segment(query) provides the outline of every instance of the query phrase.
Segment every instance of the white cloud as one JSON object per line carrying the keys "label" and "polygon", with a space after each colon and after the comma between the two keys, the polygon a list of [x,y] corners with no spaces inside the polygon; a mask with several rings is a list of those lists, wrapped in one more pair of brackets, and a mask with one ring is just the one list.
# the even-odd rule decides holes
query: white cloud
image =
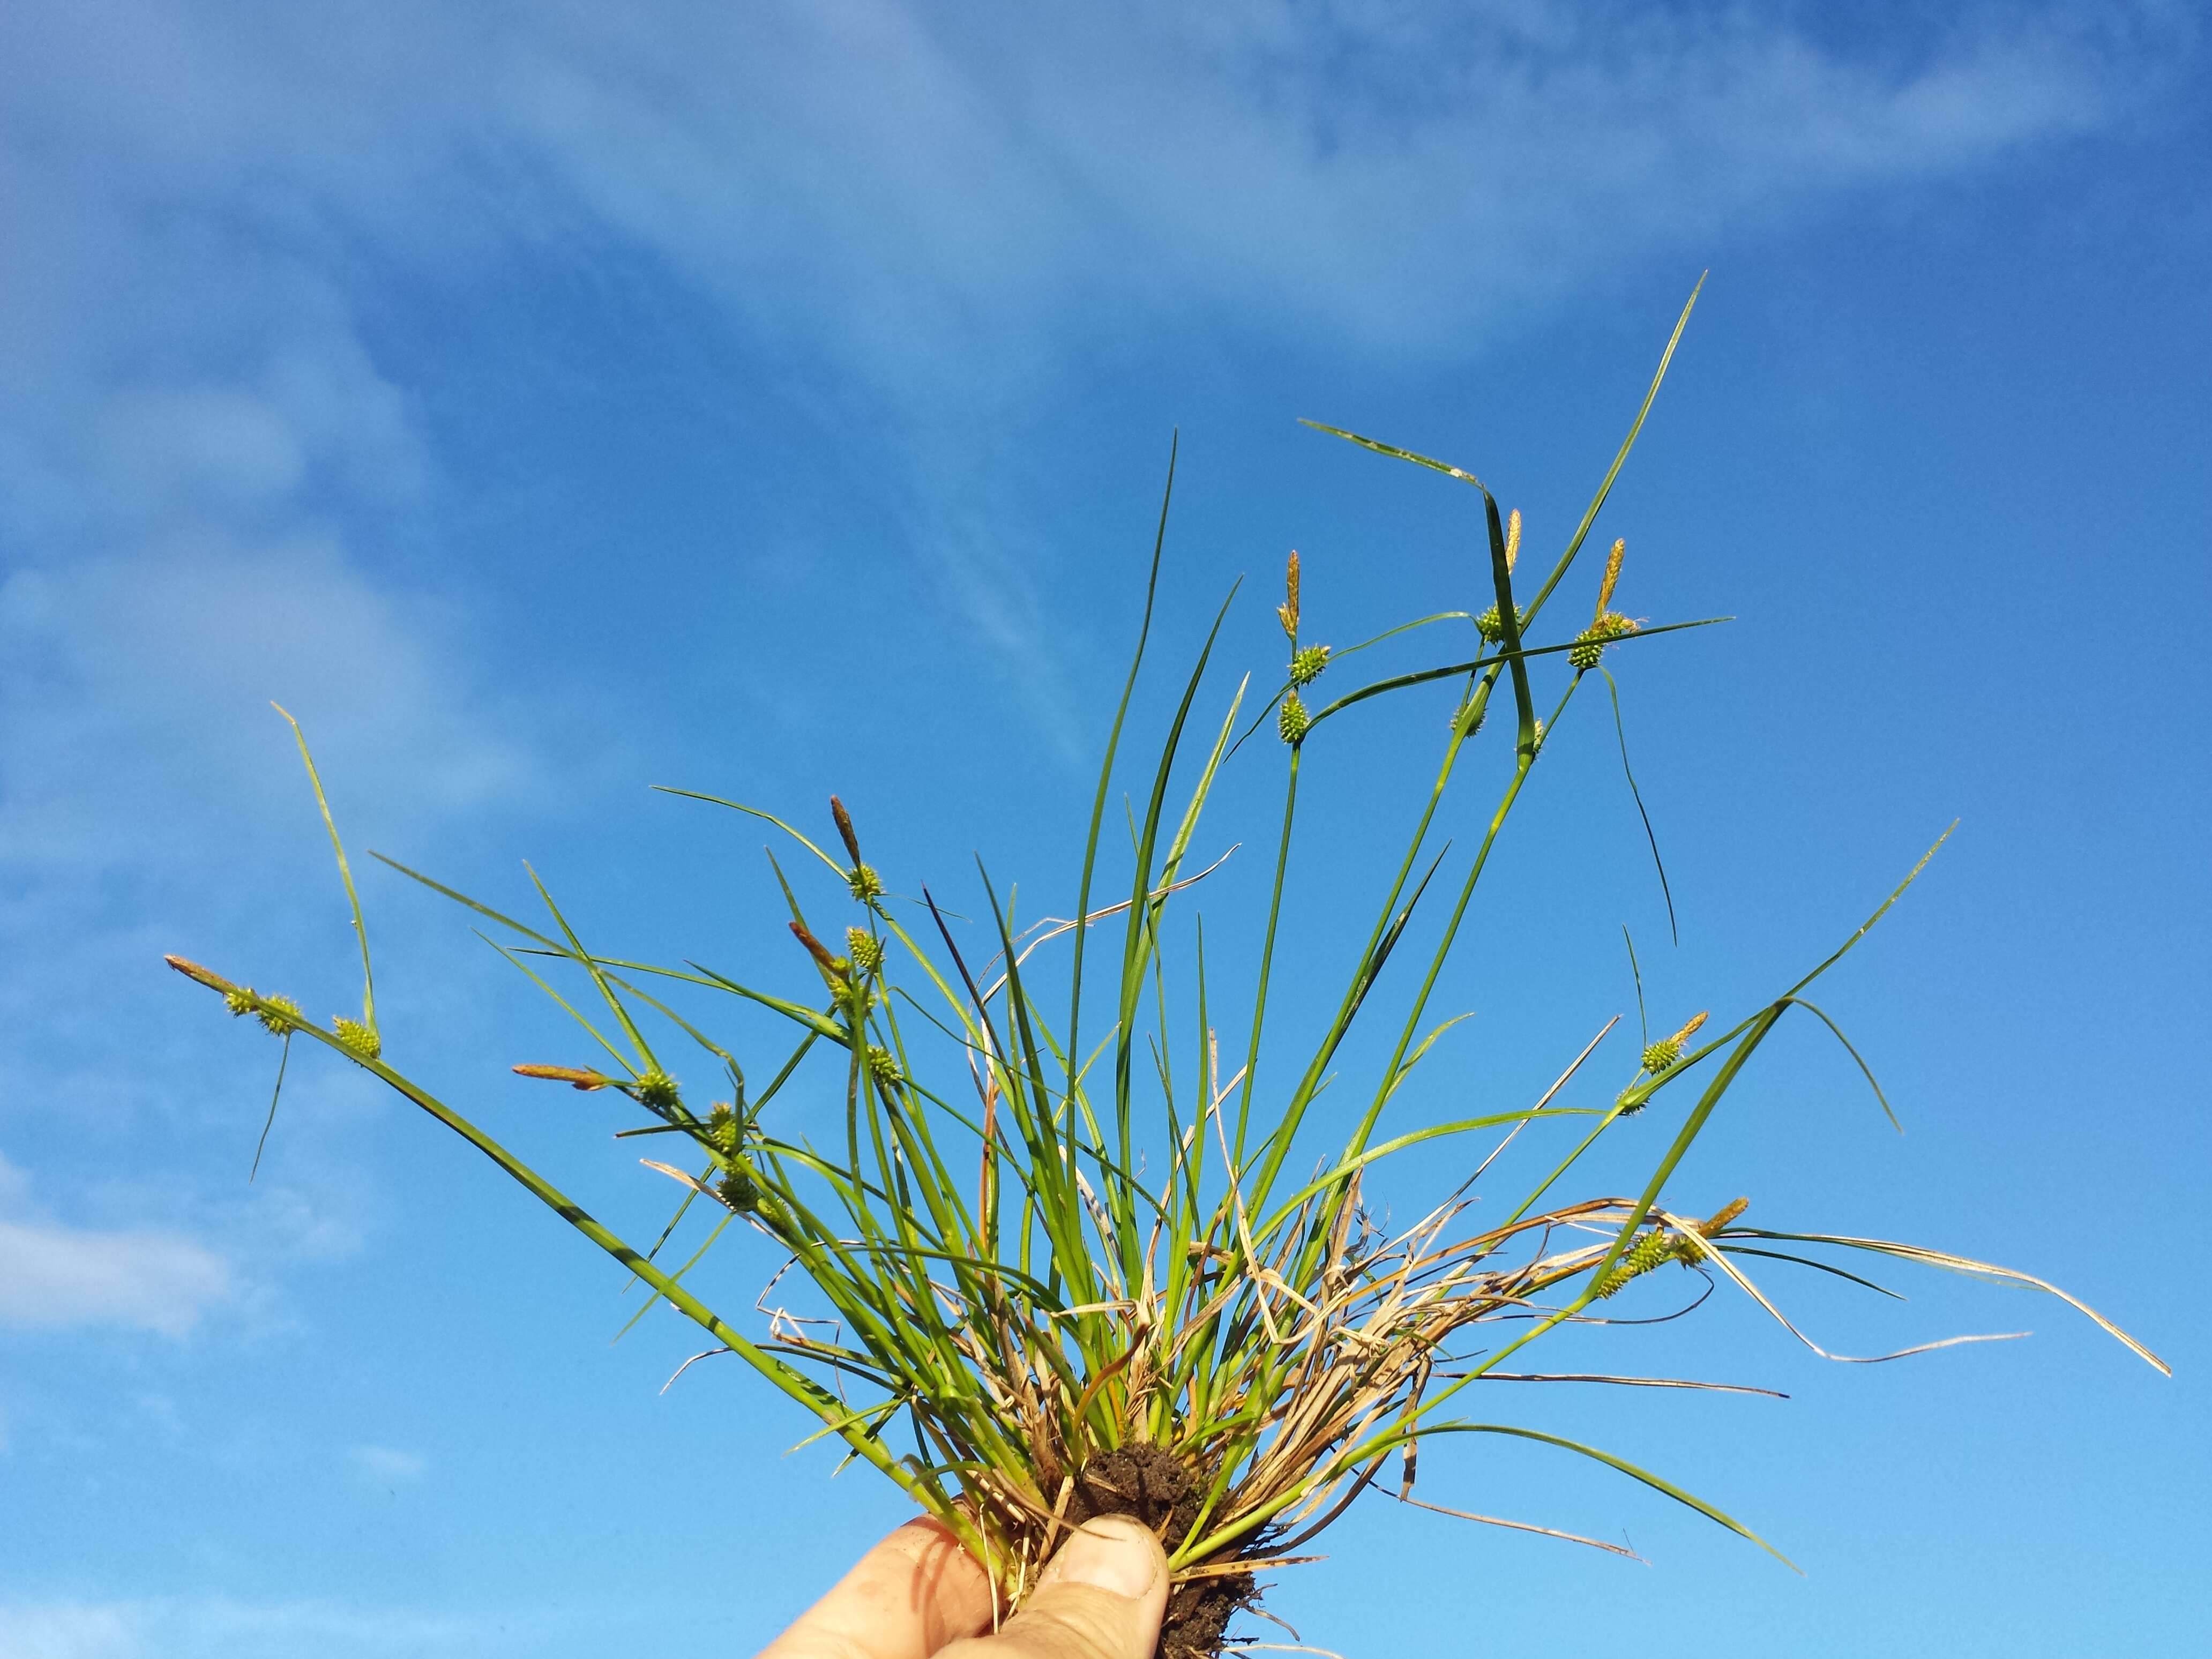
{"label": "white cloud", "polygon": [[1099,327],[1142,329],[1188,312],[1272,334],[1290,324],[1366,351],[1462,354],[1563,290],[1658,252],[1698,248],[1733,216],[1803,210],[1838,190],[1960,173],[2025,143],[2105,125],[2140,91],[2148,54],[2108,44],[2063,6],[1963,13],[1915,28],[1911,48],[1821,45],[1777,7],[1483,7],[1443,13],[1388,6],[1122,7],[966,15],[880,0],[722,12],[565,6],[498,40],[495,113],[606,226],[649,248],[774,336],[807,317],[863,380],[941,401],[986,376],[1017,385],[1054,370],[1040,347],[1088,348]]}
{"label": "white cloud", "polygon": [[187,1238],[160,1231],[97,1231],[34,1221],[0,1220],[0,1323],[42,1328],[110,1325],[143,1329],[175,1338],[189,1334],[208,1310],[230,1298],[237,1287],[234,1274],[222,1257]]}
{"label": "white cloud", "polygon": [[428,1470],[428,1461],[420,1455],[381,1446],[362,1445],[350,1448],[347,1455],[359,1471],[374,1480],[388,1483],[418,1480]]}
{"label": "white cloud", "polygon": [[446,1659],[526,1650],[536,1621],[527,1616],[496,1620],[352,1607],[315,1601],[261,1606],[219,1597],[138,1599],[103,1602],[51,1601],[0,1603],[0,1651],[11,1659]]}
{"label": "white cloud", "polygon": [[432,606],[404,599],[363,574],[331,535],[307,531],[251,541],[193,534],[127,556],[86,558],[52,568],[19,570],[0,583],[0,764],[9,786],[0,830],[0,859],[21,867],[99,865],[119,854],[200,854],[193,831],[210,812],[240,828],[264,814],[293,815],[307,804],[288,734],[268,704],[281,698],[329,754],[345,752],[347,789],[361,799],[390,792],[418,808],[465,808],[510,794],[530,781],[528,759],[464,714],[468,692],[449,672],[451,621]]}
{"label": "white cloud", "polygon": [[[979,636],[1035,668],[1046,617],[1023,560],[972,532],[978,510],[1006,533],[966,436],[1031,408],[1074,355],[1112,349],[1193,319],[1316,352],[1360,350],[1383,364],[1462,359],[1560,296],[1665,257],[1697,265],[1726,228],[1813,210],[1839,191],[1969,173],[2028,144],[2104,127],[2142,108],[2192,57],[2197,31],[2186,9],[2157,5],[1951,8],[1844,40],[1786,4],[1549,5],[1516,0],[1453,9],[1282,1],[967,11],[885,0],[759,6],[385,3],[297,9],[205,0],[30,0],[12,9],[0,82],[0,191],[17,233],[0,246],[0,461],[19,482],[5,512],[30,562],[100,555],[101,592],[199,557],[213,588],[318,544],[307,568],[338,588],[302,658],[386,592],[329,511],[386,511],[420,497],[436,467],[405,397],[373,363],[355,314],[360,294],[398,268],[459,283],[496,258],[645,254],[722,306],[756,343],[836,368],[817,392],[888,428],[922,549]],[[376,675],[346,681],[356,710],[396,707],[395,749],[465,725],[472,690],[451,672],[422,678],[404,635],[346,637],[351,664],[387,665],[419,690],[390,703]],[[464,739],[444,756],[445,775],[511,763]],[[169,691],[114,687],[100,713]]]}
{"label": "white cloud", "polygon": [[30,1212],[29,1179],[22,1170],[0,1156],[0,1324],[39,1328],[124,1326],[179,1338],[189,1333],[207,1312],[235,1298],[240,1288],[230,1264],[221,1255],[179,1234],[155,1230],[95,1230],[58,1224]]}

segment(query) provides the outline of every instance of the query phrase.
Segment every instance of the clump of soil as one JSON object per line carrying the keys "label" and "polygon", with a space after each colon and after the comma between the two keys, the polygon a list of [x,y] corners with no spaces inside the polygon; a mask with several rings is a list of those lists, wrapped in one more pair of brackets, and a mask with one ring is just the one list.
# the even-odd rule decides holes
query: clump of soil
{"label": "clump of soil", "polygon": [[[1180,1458],[1158,1445],[1139,1443],[1091,1457],[1077,1474],[1065,1517],[1072,1527],[1099,1516],[1127,1514],[1162,1535],[1170,1546],[1184,1539],[1197,1519],[1204,1495],[1204,1484]],[[1170,1590],[1155,1659],[1219,1659],[1229,1619],[1257,1599],[1251,1574],[1233,1573],[1188,1581]]]}

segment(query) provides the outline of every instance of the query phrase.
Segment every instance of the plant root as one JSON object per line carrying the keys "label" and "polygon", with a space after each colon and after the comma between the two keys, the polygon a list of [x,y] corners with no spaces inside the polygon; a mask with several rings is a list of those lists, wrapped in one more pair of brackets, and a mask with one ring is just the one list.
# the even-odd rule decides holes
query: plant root
{"label": "plant root", "polygon": [[[1065,1518],[1072,1527],[1103,1515],[1127,1515],[1151,1528],[1172,1547],[1198,1522],[1206,1486],[1179,1456],[1158,1444],[1136,1443],[1100,1454],[1088,1461],[1076,1477]],[[1217,1573],[1176,1583],[1171,1589],[1154,1659],[1220,1659],[1229,1622],[1238,1610],[1256,1605],[1259,1592],[1250,1573]]]}

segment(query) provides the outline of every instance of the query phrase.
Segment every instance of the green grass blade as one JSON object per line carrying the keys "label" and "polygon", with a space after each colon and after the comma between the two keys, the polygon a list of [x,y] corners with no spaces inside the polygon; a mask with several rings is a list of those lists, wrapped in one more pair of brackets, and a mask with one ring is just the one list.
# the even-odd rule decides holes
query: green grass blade
{"label": "green grass blade", "polygon": [[[1608,672],[1600,667],[1607,684],[1625,775],[1643,826],[1662,888],[1674,943],[1679,945],[1679,927],[1663,860],[1656,842],[1656,835],[1631,765],[1617,684]],[[1639,1008],[1641,1005],[1640,970],[1638,974]]]}
{"label": "green grass blade", "polygon": [[378,1036],[371,958],[362,909],[343,842],[335,824],[318,769],[299,722],[282,705],[270,704],[291,727],[324,823],[331,843],[341,879],[350,906],[352,924],[359,945],[364,975],[363,1013],[362,1023],[373,1041]]}
{"label": "green grass blade", "polygon": [[[1137,642],[1106,742],[1087,832],[1079,878],[1075,914],[1078,922],[1072,951],[1070,1006],[1066,1045],[1071,1066],[1079,1051],[1079,1032],[1090,893],[1095,872],[1100,832],[1123,726],[1145,655],[1152,621],[1179,447],[1179,432],[1171,437],[1170,457],[1146,583],[1145,604]],[[1067,1092],[1073,1094],[1077,1080],[1072,1071],[1066,1080]]]}

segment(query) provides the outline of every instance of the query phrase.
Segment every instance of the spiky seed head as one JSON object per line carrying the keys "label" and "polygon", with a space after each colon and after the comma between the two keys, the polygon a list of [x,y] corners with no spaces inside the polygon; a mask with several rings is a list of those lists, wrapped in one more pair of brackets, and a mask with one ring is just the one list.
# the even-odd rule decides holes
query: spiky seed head
{"label": "spiky seed head", "polygon": [[871,1045],[866,1050],[866,1063],[870,1075],[880,1089],[888,1091],[896,1086],[902,1079],[896,1059],[885,1049],[879,1046]]}
{"label": "spiky seed head", "polygon": [[858,864],[848,875],[848,884],[854,898],[860,902],[869,903],[881,897],[884,890],[883,883],[872,867],[865,864]]}
{"label": "spiky seed head", "polygon": [[1674,1037],[1650,1043],[1643,1052],[1642,1062],[1644,1071],[1654,1075],[1665,1072],[1680,1059],[1682,1050],[1681,1042]]}
{"label": "spiky seed head", "polygon": [[1662,1228],[1655,1228],[1640,1235],[1633,1245],[1621,1256],[1596,1293],[1600,1300],[1610,1297],[1632,1280],[1680,1255],[1682,1244],[1680,1237]]}
{"label": "spiky seed head", "polygon": [[1634,1086],[1623,1091],[1616,1100],[1616,1106],[1621,1116],[1629,1116],[1640,1113],[1648,1103],[1646,1098],[1639,1096]]}
{"label": "spiky seed head", "polygon": [[[1480,637],[1486,642],[1496,643],[1504,640],[1504,633],[1498,607],[1494,603],[1474,618]],[[1516,621],[1524,625],[1528,617],[1526,607],[1516,607]]]}
{"label": "spiky seed head", "polygon": [[750,1213],[759,1207],[761,1197],[758,1183],[751,1174],[743,1170],[732,1170],[724,1176],[717,1186],[718,1195],[734,1212],[740,1214]]}
{"label": "spiky seed head", "polygon": [[650,1108],[661,1110],[672,1109],[680,1103],[680,1094],[676,1082],[663,1072],[655,1069],[648,1071],[638,1079],[634,1087],[635,1095],[640,1103]]}
{"label": "spiky seed head", "polygon": [[1478,733],[1486,721],[1487,710],[1486,702],[1478,701],[1474,696],[1463,699],[1452,713],[1451,720],[1453,727],[1462,738],[1470,738]]}
{"label": "spiky seed head", "polygon": [[1639,625],[1635,620],[1609,611],[1601,611],[1589,627],[1578,635],[1575,645],[1569,653],[1570,664],[1578,671],[1585,671],[1596,665],[1604,649],[1620,638],[1638,632]]}
{"label": "spiky seed head", "polygon": [[249,988],[234,988],[224,993],[224,1004],[233,1017],[241,1017],[253,1012],[256,1001],[256,994]]}
{"label": "spiky seed head", "polygon": [[296,1027],[306,1024],[300,1005],[293,999],[280,994],[261,999],[254,1011],[261,1024],[272,1034],[283,1035]]}
{"label": "spiky seed head", "polygon": [[1327,667],[1332,649],[1325,645],[1315,645],[1301,648],[1295,653],[1290,664],[1290,677],[1292,686],[1301,688],[1311,683],[1320,676]]}
{"label": "spiky seed head", "polygon": [[380,1037],[374,1030],[363,1023],[340,1015],[333,1019],[333,1030],[339,1041],[349,1051],[366,1059],[375,1060],[380,1056]]}
{"label": "spiky seed head", "polygon": [[1610,550],[1602,577],[1594,611],[1594,617],[1601,618],[1608,610],[1625,558],[1625,538],[1616,540]]}
{"label": "spiky seed head", "polygon": [[1279,734],[1284,742],[1295,746],[1302,742],[1311,724],[1310,716],[1297,693],[1293,691],[1285,696],[1279,709],[1278,724]]}
{"label": "spiky seed head", "polygon": [[1505,547],[1505,563],[1509,574],[1512,573],[1516,564],[1522,538],[1522,521],[1520,510],[1515,507],[1509,514],[1506,529]]}
{"label": "spiky seed head", "polygon": [[848,955],[855,969],[862,975],[872,975],[880,970],[884,958],[884,947],[880,939],[865,929],[856,927],[848,927],[846,936],[848,948]]}
{"label": "spiky seed head", "polygon": [[1277,608],[1277,616],[1287,638],[1295,643],[1300,623],[1300,563],[1298,553],[1294,548],[1290,553],[1287,562],[1285,583],[1286,598],[1285,603]]}
{"label": "spiky seed head", "polygon": [[729,1103],[715,1103],[711,1109],[707,1122],[707,1139],[715,1150],[726,1156],[732,1156],[738,1152],[742,1133],[741,1127]]}

